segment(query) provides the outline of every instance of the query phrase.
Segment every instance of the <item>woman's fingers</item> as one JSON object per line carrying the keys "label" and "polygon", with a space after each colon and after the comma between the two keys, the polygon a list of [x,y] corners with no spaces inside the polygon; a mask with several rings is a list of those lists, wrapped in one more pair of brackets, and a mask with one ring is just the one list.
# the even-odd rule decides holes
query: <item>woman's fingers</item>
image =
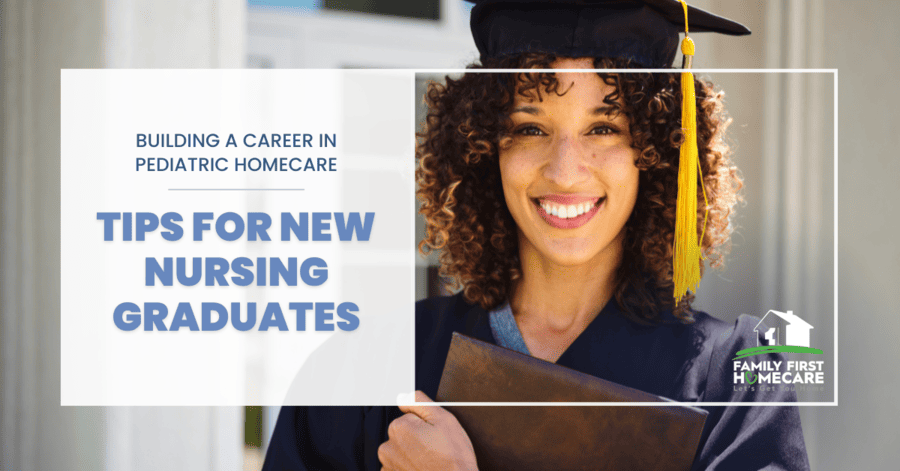
{"label": "woman's fingers", "polygon": [[[378,448],[378,457],[385,470],[440,470],[477,469],[474,452],[471,442],[459,423],[451,413],[441,407],[414,404],[399,406],[405,414],[391,422],[388,428],[388,440]],[[424,393],[416,392],[417,403],[433,402]]]}
{"label": "woman's fingers", "polygon": [[406,469],[406,464],[415,459],[414,452],[417,447],[419,438],[425,435],[425,427],[432,427],[414,413],[407,413],[388,424],[388,440],[378,447],[378,459],[386,469]]}
{"label": "woman's fingers", "polygon": [[420,391],[416,391],[415,394],[415,398],[416,402],[429,402],[429,403],[433,402],[424,392]]}
{"label": "woman's fingers", "polygon": [[418,433],[420,427],[428,425],[425,421],[415,414],[411,413],[407,413],[391,422],[388,427],[388,436],[390,440],[404,440],[408,435]]}
{"label": "woman's fingers", "polygon": [[401,469],[398,465],[403,462],[403,458],[400,454],[400,447],[395,439],[390,439],[390,440],[381,444],[377,450],[377,454],[383,470]]}
{"label": "woman's fingers", "polygon": [[[432,425],[441,419],[442,414],[447,412],[443,408],[434,406],[423,406],[412,404],[400,405],[399,407],[402,412],[409,414],[414,414],[422,420]],[[421,391],[416,391],[415,396],[415,401],[418,403],[434,403],[426,394]]]}

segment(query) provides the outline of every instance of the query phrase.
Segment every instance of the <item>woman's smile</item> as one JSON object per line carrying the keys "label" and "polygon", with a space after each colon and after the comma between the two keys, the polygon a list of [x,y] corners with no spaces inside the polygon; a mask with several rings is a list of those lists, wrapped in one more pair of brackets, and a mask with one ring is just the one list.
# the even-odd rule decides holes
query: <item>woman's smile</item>
{"label": "woman's smile", "polygon": [[602,207],[606,199],[605,197],[585,197],[581,196],[552,194],[536,198],[533,201],[540,216],[552,227],[563,229],[574,229],[587,223]]}

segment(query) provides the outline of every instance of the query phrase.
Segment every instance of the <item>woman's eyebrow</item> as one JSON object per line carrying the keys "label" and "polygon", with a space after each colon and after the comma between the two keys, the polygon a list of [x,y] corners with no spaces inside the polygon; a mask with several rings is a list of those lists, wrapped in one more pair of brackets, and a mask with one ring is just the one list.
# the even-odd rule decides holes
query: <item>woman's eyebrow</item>
{"label": "woman's eyebrow", "polygon": [[592,112],[592,114],[597,115],[615,115],[620,111],[616,107],[607,105],[595,108]]}
{"label": "woman's eyebrow", "polygon": [[521,112],[533,115],[538,115],[542,114],[540,109],[536,107],[532,106],[522,106],[513,109],[510,113],[514,113]]}

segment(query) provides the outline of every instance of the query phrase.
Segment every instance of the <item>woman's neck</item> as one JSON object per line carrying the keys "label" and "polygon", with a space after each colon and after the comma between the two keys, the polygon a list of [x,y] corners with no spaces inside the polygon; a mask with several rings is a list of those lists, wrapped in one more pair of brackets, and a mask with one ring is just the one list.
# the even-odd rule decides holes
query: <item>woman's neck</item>
{"label": "woman's neck", "polygon": [[622,255],[621,234],[610,247],[599,254],[587,263],[574,266],[563,266],[545,258],[532,246],[525,241],[520,241],[520,257],[523,275],[514,286],[510,298],[510,305],[527,345],[534,356],[552,361],[556,360],[598,314],[612,297],[615,286],[616,274]]}

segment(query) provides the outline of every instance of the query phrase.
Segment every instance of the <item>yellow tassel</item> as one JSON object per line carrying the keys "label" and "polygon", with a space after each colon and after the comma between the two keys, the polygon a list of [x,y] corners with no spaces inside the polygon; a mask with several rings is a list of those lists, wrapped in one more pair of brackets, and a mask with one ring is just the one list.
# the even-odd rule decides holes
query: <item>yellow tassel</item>
{"label": "yellow tassel", "polygon": [[[694,168],[700,173],[700,183],[702,188],[703,175],[698,156],[696,125],[696,102],[693,73],[684,70],[681,75],[682,103],[682,127],[684,138],[680,150],[674,243],[673,271],[674,295],[676,302],[680,302],[688,291],[695,291],[701,277],[700,266],[702,257],[700,244],[705,235],[706,215],[704,219],[703,233],[698,242],[697,225],[697,178]],[[694,42],[688,37],[687,4],[681,0],[685,14],[685,37],[680,46],[685,57],[685,67],[689,69],[694,51]],[[706,193],[703,187],[704,202],[706,203]],[[708,202],[704,208],[708,216]]]}

